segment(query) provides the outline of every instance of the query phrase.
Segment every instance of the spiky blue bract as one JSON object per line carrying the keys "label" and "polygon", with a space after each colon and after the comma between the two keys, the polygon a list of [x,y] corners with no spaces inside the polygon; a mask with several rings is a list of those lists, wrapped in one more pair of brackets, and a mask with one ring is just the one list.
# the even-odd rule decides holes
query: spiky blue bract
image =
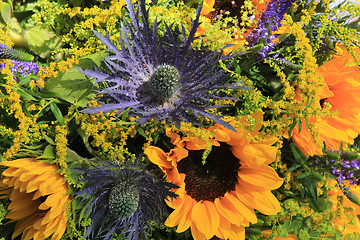
{"label": "spiky blue bract", "polygon": [[107,240],[111,238],[115,232],[123,234],[123,239],[134,240],[138,240],[141,236],[145,236],[150,227],[150,222],[154,221],[160,223],[165,210],[164,198],[177,196],[170,189],[178,187],[162,179],[156,179],[154,175],[141,168],[140,164],[135,165],[127,164],[121,165],[113,162],[105,161],[100,161],[98,165],[87,169],[81,169],[83,178],[80,180],[85,183],[83,189],[75,194],[81,202],[84,202],[86,209],[85,214],[91,218],[91,225],[87,227],[84,238],[99,239]]}
{"label": "spiky blue bract", "polygon": [[[150,119],[160,120],[167,119],[179,126],[181,121],[199,124],[201,115],[232,129],[231,125],[221,119],[223,116],[213,114],[206,111],[210,108],[223,107],[214,105],[214,99],[235,99],[224,93],[223,89],[246,88],[238,86],[238,83],[228,83],[228,75],[219,65],[219,61],[226,57],[221,57],[221,51],[210,51],[199,48],[194,48],[192,43],[196,40],[195,34],[200,24],[199,21],[201,6],[197,10],[196,18],[192,22],[192,26],[187,37],[184,26],[181,31],[173,30],[173,26],[164,23],[166,31],[163,37],[157,37],[159,23],[155,20],[151,29],[147,11],[144,0],[139,0],[138,11],[136,11],[130,0],[127,0],[127,7],[130,19],[125,24],[121,24],[122,35],[120,39],[120,49],[110,40],[108,35],[103,36],[94,30],[95,35],[106,45],[108,50],[112,55],[103,59],[110,72],[104,72],[98,69],[82,71],[88,76],[96,78],[96,82],[106,86],[98,92],[105,97],[99,99],[101,106],[87,109],[83,111],[89,113],[108,112],[116,109],[120,113],[131,106],[129,113],[132,116],[138,116],[138,122],[143,125]],[[169,73],[165,73],[161,76],[171,76],[162,80],[164,84],[152,82],[153,77],[162,66],[167,66]],[[156,88],[163,85],[162,89]],[[231,57],[227,55],[226,59]]]}

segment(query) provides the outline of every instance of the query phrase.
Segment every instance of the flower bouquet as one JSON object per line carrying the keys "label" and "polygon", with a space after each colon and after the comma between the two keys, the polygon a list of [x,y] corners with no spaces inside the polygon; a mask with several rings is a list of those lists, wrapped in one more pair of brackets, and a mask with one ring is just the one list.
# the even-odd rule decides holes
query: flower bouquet
{"label": "flower bouquet", "polygon": [[237,240],[246,239],[360,239],[360,155],[359,151],[360,117],[360,7],[356,2],[321,0],[152,0],[87,0],[0,1],[0,239],[62,240],[69,239]]}

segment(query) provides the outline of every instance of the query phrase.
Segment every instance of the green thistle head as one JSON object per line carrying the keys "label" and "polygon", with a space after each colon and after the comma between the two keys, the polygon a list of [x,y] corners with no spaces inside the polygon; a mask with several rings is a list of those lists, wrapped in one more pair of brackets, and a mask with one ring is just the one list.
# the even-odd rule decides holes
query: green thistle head
{"label": "green thistle head", "polygon": [[178,90],[180,82],[180,75],[178,70],[173,66],[165,64],[163,64],[156,68],[150,79],[150,86],[153,93],[154,93],[158,100],[165,101],[172,97],[174,93]]}
{"label": "green thistle head", "polygon": [[122,181],[115,185],[112,189],[110,193],[109,202],[110,213],[115,216],[121,219],[131,216],[137,209],[139,204],[139,190],[136,184],[130,182]]}

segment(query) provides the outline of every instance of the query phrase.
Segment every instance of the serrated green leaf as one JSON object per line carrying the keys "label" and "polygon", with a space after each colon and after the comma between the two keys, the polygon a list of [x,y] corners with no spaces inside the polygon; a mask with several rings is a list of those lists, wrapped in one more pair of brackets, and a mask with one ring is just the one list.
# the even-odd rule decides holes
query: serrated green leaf
{"label": "serrated green leaf", "polygon": [[103,59],[108,56],[109,56],[109,54],[108,52],[104,50],[84,57],[79,60],[79,67],[83,68],[84,69],[92,69],[94,68],[94,64],[98,67],[100,67],[103,62]]}
{"label": "serrated green leaf", "polygon": [[11,19],[12,9],[11,10],[11,5],[9,3],[1,2],[0,9],[1,7],[0,12],[1,10],[1,16],[3,20],[7,25]]}
{"label": "serrated green leaf", "polygon": [[303,164],[307,161],[308,157],[305,157],[305,156],[302,152],[295,144],[291,143],[290,146],[294,155],[296,161],[297,161],[302,164]]}
{"label": "serrated green leaf", "polygon": [[50,39],[50,36],[48,31],[39,27],[36,27],[26,30],[24,36],[30,46],[36,47],[40,47],[45,41]]}
{"label": "serrated green leaf", "polygon": [[60,125],[63,125],[65,121],[62,114],[60,110],[54,102],[51,102],[50,104],[50,108],[54,115],[57,120],[59,121]]}
{"label": "serrated green leaf", "polygon": [[84,107],[88,102],[94,98],[95,94],[93,90],[93,86],[94,80],[87,77],[76,68],[71,68],[65,73],[60,73],[56,78],[52,78],[47,80],[44,88],[45,94],[52,95],[58,96],[57,97],[70,103],[77,103],[80,107]]}

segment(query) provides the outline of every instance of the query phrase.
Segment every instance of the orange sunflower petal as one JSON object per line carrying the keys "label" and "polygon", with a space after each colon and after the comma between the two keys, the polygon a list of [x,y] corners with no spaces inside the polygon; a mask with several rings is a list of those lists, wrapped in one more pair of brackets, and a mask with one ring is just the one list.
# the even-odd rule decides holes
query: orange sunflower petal
{"label": "orange sunflower petal", "polygon": [[283,183],[283,178],[280,178],[274,169],[267,165],[263,165],[263,166],[257,168],[243,167],[238,173],[239,176],[241,180],[246,182],[252,185],[258,186],[267,190],[273,190],[279,188]]}
{"label": "orange sunflower petal", "polygon": [[196,227],[200,232],[204,234],[207,239],[211,238],[215,233],[216,232],[219,225],[219,217],[218,212],[214,211],[215,207],[213,204],[207,201],[202,201],[204,202],[197,202],[193,207],[191,216],[194,223]]}
{"label": "orange sunflower petal", "polygon": [[181,203],[169,216],[166,220],[165,223],[166,226],[171,227],[178,225],[183,215],[184,215],[191,210],[192,206],[194,203],[192,202],[196,202],[194,200],[187,196]]}
{"label": "orange sunflower petal", "polygon": [[274,215],[281,211],[281,207],[279,202],[273,194],[269,191],[250,191],[243,189],[241,189],[238,184],[236,187],[236,194],[237,196],[245,205],[258,210],[262,213],[268,215]]}
{"label": "orange sunflower petal", "polygon": [[163,150],[157,147],[152,146],[148,146],[144,151],[144,152],[148,157],[151,162],[159,166],[159,167],[168,168],[168,169],[172,168],[172,166],[170,162],[166,160],[167,158],[167,156]]}

